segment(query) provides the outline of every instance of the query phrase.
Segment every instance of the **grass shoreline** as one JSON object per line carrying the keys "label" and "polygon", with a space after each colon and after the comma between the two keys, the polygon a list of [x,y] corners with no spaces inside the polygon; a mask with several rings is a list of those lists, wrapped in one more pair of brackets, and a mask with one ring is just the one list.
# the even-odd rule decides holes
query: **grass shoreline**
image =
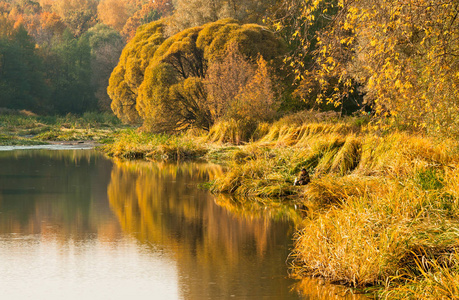
{"label": "grass shoreline", "polygon": [[[233,128],[226,128],[220,137],[215,130],[208,134],[185,134],[178,136],[152,135],[130,131],[123,133],[115,143],[104,148],[113,156],[179,160],[197,157],[224,164],[228,171],[208,185],[214,193],[250,197],[269,206],[269,196],[300,205],[305,215],[299,222],[293,253],[292,275],[299,278],[307,276],[319,277],[355,288],[371,291],[372,296],[383,299],[455,299],[459,294],[459,220],[459,179],[459,144],[453,140],[441,140],[401,131],[381,134],[369,131],[366,126],[345,120],[335,122],[275,123],[258,130],[258,138],[248,143],[238,143],[237,135],[244,136]],[[301,167],[310,170],[312,182],[304,187],[293,187],[293,181]]]}
{"label": "grass shoreline", "polygon": [[38,116],[26,111],[17,111],[9,110],[0,114],[0,145],[5,146],[24,145],[46,145],[54,142],[87,141],[91,141],[101,143],[110,142],[114,133],[126,127],[120,124],[116,117],[107,113],[86,113],[81,116],[70,115],[64,116]]}
{"label": "grass shoreline", "polygon": [[[131,159],[173,160],[203,159],[225,165],[227,172],[207,185],[213,192],[221,195],[230,194],[270,206],[270,196],[301,207],[304,216],[296,220],[298,227],[292,257],[292,276],[300,278],[311,276],[369,291],[374,297],[382,299],[459,299],[459,143],[454,140],[436,138],[400,131],[380,133],[372,131],[361,120],[306,120],[297,116],[269,124],[261,124],[251,133],[252,141],[245,144],[240,141],[249,136],[237,122],[218,124],[208,133],[194,131],[179,135],[151,134],[125,129],[107,134],[106,144],[99,149],[110,156]],[[301,168],[307,168],[311,175],[311,183],[303,187],[292,186],[294,179]],[[292,214],[284,208],[284,214]],[[273,207],[280,203],[273,201]]]}

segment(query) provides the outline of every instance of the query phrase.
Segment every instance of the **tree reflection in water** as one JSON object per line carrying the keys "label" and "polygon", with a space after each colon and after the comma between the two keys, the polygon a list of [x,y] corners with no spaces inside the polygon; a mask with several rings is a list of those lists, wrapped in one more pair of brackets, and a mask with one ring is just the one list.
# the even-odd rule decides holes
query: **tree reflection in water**
{"label": "tree reflection in water", "polygon": [[[220,298],[228,298],[232,296],[255,299],[268,295],[282,299],[295,299],[299,296],[290,292],[290,286],[294,281],[287,279],[287,265],[285,261],[290,249],[293,224],[284,217],[275,218],[261,210],[243,211],[237,213],[236,205],[229,209],[229,200],[220,197],[215,201],[214,197],[207,192],[197,188],[197,184],[210,180],[222,171],[219,166],[193,163],[171,164],[140,162],[124,162],[118,161],[112,171],[108,192],[110,205],[117,216],[124,231],[130,233],[143,243],[149,244],[156,248],[166,249],[172,252],[176,262],[185,299]],[[221,206],[226,201],[225,208],[214,203],[218,202]]]}
{"label": "tree reflection in water", "polygon": [[257,299],[270,296],[275,299],[362,299],[361,296],[345,293],[345,289],[336,286],[319,284],[314,280],[305,280],[298,282],[288,278],[288,269],[287,258],[292,245],[292,234],[295,229],[294,222],[301,219],[294,207],[285,204],[280,200],[269,206],[265,205],[266,199],[235,198],[223,195],[214,196],[197,188],[198,184],[211,180],[223,172],[218,165],[191,163],[169,164],[163,163],[115,161],[108,190],[109,202],[119,221],[124,232],[129,233],[141,242],[149,245],[154,249],[161,249],[171,253],[177,265],[182,295],[184,299],[223,299],[231,297]]}

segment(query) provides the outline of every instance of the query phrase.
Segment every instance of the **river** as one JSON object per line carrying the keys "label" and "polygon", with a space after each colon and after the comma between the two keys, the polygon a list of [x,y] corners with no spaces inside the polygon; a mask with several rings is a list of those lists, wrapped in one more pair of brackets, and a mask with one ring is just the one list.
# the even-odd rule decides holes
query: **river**
{"label": "river", "polygon": [[338,297],[343,290],[309,280],[298,282],[288,277],[288,255],[292,247],[293,224],[290,219],[295,210],[287,206],[275,211],[258,206],[241,207],[228,197],[222,196],[216,197],[199,188],[199,184],[210,180],[222,171],[218,165],[195,163],[168,164],[143,161],[133,162],[110,160],[93,150],[54,146],[49,148],[0,148],[0,299],[335,299],[357,299],[356,296]]}

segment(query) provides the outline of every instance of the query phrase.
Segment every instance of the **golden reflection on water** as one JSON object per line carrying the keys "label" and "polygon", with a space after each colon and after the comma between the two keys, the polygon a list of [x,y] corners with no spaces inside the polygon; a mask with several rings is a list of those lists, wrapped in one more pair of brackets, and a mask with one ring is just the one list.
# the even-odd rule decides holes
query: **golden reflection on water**
{"label": "golden reflection on water", "polygon": [[291,243],[287,233],[292,233],[293,225],[285,219],[279,221],[262,211],[247,213],[237,213],[236,206],[228,210],[230,203],[221,196],[216,200],[208,192],[196,189],[198,183],[209,180],[222,171],[219,166],[190,163],[174,165],[143,162],[127,162],[117,161],[112,171],[108,194],[110,205],[117,216],[124,231],[133,235],[141,242],[173,250],[180,276],[181,286],[185,287],[186,299],[219,298],[241,297],[257,299],[257,296],[270,295],[283,299],[296,298],[294,294],[289,294],[289,288],[293,281],[287,280],[287,267],[285,260]]}
{"label": "golden reflection on water", "polygon": [[[31,280],[39,273],[53,276],[61,273],[61,267],[70,268],[65,261],[70,258],[83,259],[82,264],[90,270],[77,279],[85,281],[86,286],[100,292],[93,279],[98,278],[115,290],[120,289],[101,271],[114,265],[127,274],[115,273],[126,283],[143,285],[145,280],[156,280],[172,289],[177,283],[181,299],[258,299],[268,297],[275,299],[296,299],[300,296],[306,299],[359,299],[337,297],[343,294],[341,289],[308,281],[297,282],[288,278],[286,258],[292,246],[293,223],[300,218],[293,206],[280,201],[269,207],[263,203],[266,199],[235,198],[223,195],[216,196],[197,188],[198,184],[208,181],[222,174],[222,168],[216,165],[193,163],[169,164],[165,163],[109,161],[92,151],[33,151],[0,152],[0,234],[4,249],[16,249],[13,258],[24,259],[23,267],[38,265],[42,268],[31,272]],[[35,260],[26,253],[20,254],[28,247],[32,253],[42,248],[48,250]],[[54,268],[47,268],[50,257],[55,261]],[[150,270],[152,265],[163,265],[161,270]],[[12,275],[23,276],[19,267]],[[44,284],[37,279],[35,288]],[[159,272],[157,280],[150,272]],[[173,279],[164,278],[168,271]],[[78,291],[78,285],[68,286]],[[132,245],[126,235],[136,242]]]}
{"label": "golden reflection on water", "polygon": [[350,289],[339,285],[335,285],[327,282],[322,279],[312,278],[306,278],[299,281],[292,286],[292,290],[293,290],[307,299],[322,300],[366,300],[373,299],[362,294],[356,293]]}

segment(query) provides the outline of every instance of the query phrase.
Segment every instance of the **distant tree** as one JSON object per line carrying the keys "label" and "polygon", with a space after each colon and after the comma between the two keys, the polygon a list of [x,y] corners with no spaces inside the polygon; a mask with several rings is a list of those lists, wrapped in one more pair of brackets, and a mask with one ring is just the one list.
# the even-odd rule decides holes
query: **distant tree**
{"label": "distant tree", "polygon": [[43,111],[43,103],[48,95],[48,90],[44,80],[42,59],[36,54],[35,44],[23,26],[19,26],[18,28],[12,31],[7,35],[0,36],[0,107],[4,107],[16,109],[26,109],[38,112]]}
{"label": "distant tree", "polygon": [[111,107],[115,114],[124,122],[135,123],[139,121],[139,116],[136,108],[136,104],[138,93],[138,89],[144,78],[144,73],[154,54],[157,48],[162,44],[165,39],[164,34],[164,22],[159,20],[140,27],[135,36],[124,48],[120,57],[119,62],[113,71],[109,79],[108,94],[112,100]]}
{"label": "distant tree", "polygon": [[97,100],[95,97],[95,92],[91,80],[91,48],[89,43],[89,39],[83,38],[76,39],[70,31],[65,31],[59,43],[54,44],[52,49],[50,49],[50,55],[46,56],[45,61],[48,80],[51,82],[52,92],[49,105],[49,109],[60,114],[73,113],[81,114],[86,111],[97,110]]}
{"label": "distant tree", "polygon": [[79,37],[90,28],[96,24],[97,16],[97,10],[98,0],[55,0],[52,5],[52,10],[60,16],[62,20],[66,25],[73,35]]}
{"label": "distant tree", "polygon": [[121,32],[121,33],[125,38],[128,41],[133,38],[136,32],[137,28],[141,25],[149,23],[158,20],[162,17],[166,17],[170,15],[173,11],[172,0],[158,0],[156,1],[150,1],[143,5],[142,5],[141,9],[136,11],[133,16],[128,19]]}
{"label": "distant tree", "polygon": [[103,23],[114,28],[119,32],[122,30],[125,24],[128,19],[135,11],[135,7],[125,0],[101,0],[97,8],[99,20]]}
{"label": "distant tree", "polygon": [[233,18],[246,23],[261,23],[264,16],[269,8],[275,4],[277,0],[256,0],[252,1],[236,0],[174,0],[173,2],[175,9],[170,26],[171,27],[170,32],[177,32],[191,27],[198,26],[224,18]]}
{"label": "distant tree", "polygon": [[8,18],[6,14],[0,14],[0,37],[7,37],[11,36],[14,32],[14,22],[13,22]]}
{"label": "distant tree", "polygon": [[102,24],[98,24],[83,35],[81,39],[87,39],[91,50],[91,82],[95,89],[95,95],[98,100],[99,109],[106,111],[110,111],[110,105],[111,101],[107,93],[108,82],[112,71],[117,64],[122,50],[124,46],[124,42],[120,34],[112,28]]}
{"label": "distant tree", "polygon": [[33,33],[33,38],[34,36],[35,42],[39,45],[43,45],[52,43],[53,39],[62,35],[66,28],[66,26],[60,17],[55,13],[46,12],[42,12],[39,16],[40,16],[36,29]]}

